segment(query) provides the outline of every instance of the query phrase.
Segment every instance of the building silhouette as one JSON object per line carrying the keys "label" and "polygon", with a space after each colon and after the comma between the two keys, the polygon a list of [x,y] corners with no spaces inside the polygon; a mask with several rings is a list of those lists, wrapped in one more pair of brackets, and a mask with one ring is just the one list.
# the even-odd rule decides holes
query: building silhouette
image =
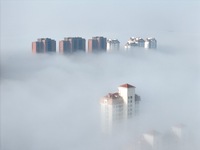
{"label": "building silhouette", "polygon": [[107,42],[106,44],[107,39],[103,37],[99,36],[95,36],[97,37],[92,37],[92,39],[89,39],[88,42],[88,51],[89,53],[96,52],[105,52],[107,49]]}
{"label": "building silhouette", "polygon": [[65,40],[59,41],[59,52],[62,53],[71,53],[80,51],[85,52],[85,46],[86,40],[80,37],[69,37],[65,38],[63,39]]}
{"label": "building silhouette", "polygon": [[120,42],[116,39],[108,39],[107,42],[107,50],[108,52],[115,51],[119,50],[120,46]]}
{"label": "building silhouette", "polygon": [[132,117],[135,113],[138,102],[140,99],[140,97],[139,96],[135,94],[135,87],[129,84],[123,84],[118,87],[118,92],[113,93],[109,93],[100,100],[101,108],[102,130],[103,129],[104,132],[109,132],[112,130],[114,123],[122,121]]}
{"label": "building silhouette", "polygon": [[56,41],[52,39],[48,38],[39,38],[37,41],[33,42],[32,43],[32,52],[35,53],[41,53],[52,52],[56,52]]}

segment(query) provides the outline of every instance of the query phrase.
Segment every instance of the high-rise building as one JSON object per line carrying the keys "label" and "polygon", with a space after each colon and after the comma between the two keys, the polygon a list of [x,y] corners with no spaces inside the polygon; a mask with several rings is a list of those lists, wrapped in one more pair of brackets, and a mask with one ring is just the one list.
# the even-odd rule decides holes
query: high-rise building
{"label": "high-rise building", "polygon": [[35,53],[39,53],[52,52],[56,52],[56,41],[52,39],[48,38],[39,38],[37,41],[33,42],[32,43],[32,52]]}
{"label": "high-rise building", "polygon": [[120,46],[120,42],[116,39],[108,39],[107,42],[107,50],[108,52],[112,51],[116,51],[119,50]]}
{"label": "high-rise building", "polygon": [[80,37],[67,37],[69,38],[64,38],[64,40],[60,41],[59,44],[59,52],[62,53],[71,53],[79,51],[85,52],[85,41],[86,43],[85,39],[84,39]]}
{"label": "high-rise building", "polygon": [[157,42],[155,38],[148,38],[145,40],[145,44],[144,47],[148,49],[156,49],[157,47]]}
{"label": "high-rise building", "polygon": [[136,47],[144,47],[144,44],[145,42],[142,38],[138,37],[134,38],[136,37],[131,37],[128,41],[125,46],[125,49],[130,49]]}
{"label": "high-rise building", "polygon": [[125,120],[132,117],[136,110],[137,105],[140,98],[139,96],[135,94],[135,87],[129,84],[124,84],[118,87],[118,92],[112,93],[110,93],[102,98],[100,101],[101,107],[102,125],[103,131],[108,132],[112,129],[114,121],[115,122],[121,120]]}
{"label": "high-rise building", "polygon": [[98,37],[93,37],[93,38],[88,40],[88,52],[102,52],[106,51],[107,47],[107,42],[106,44],[107,39],[106,38],[97,36]]}

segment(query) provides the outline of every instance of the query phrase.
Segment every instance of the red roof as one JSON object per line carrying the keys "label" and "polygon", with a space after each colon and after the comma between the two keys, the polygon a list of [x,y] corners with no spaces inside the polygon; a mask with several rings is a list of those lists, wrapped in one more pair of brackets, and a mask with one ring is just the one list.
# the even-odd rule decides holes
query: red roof
{"label": "red roof", "polygon": [[131,88],[135,88],[135,87],[129,84],[122,84],[124,85],[120,85],[120,87]]}

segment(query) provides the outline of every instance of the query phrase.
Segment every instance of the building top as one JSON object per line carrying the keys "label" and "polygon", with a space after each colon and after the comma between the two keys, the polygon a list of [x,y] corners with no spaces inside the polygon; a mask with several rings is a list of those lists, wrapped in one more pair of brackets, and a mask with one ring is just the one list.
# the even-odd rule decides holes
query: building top
{"label": "building top", "polygon": [[91,38],[94,39],[100,39],[104,38],[105,40],[105,37],[101,36],[95,36]]}
{"label": "building top", "polygon": [[128,84],[122,84],[124,85],[120,85],[119,87],[130,88],[135,88],[135,86]]}
{"label": "building top", "polygon": [[48,40],[52,40],[54,39],[48,38],[38,38],[38,41]]}
{"label": "building top", "polygon": [[108,39],[107,42],[110,43],[116,44],[121,43],[116,39]]}
{"label": "building top", "polygon": [[109,104],[110,105],[123,103],[123,99],[122,98],[119,94],[118,92],[114,93],[109,93],[105,96],[103,98],[100,102],[103,104]]}
{"label": "building top", "polygon": [[146,41],[156,41],[156,39],[151,37],[147,38],[146,37]]}
{"label": "building top", "polygon": [[79,37],[64,37],[64,40],[77,39],[83,39],[85,38]]}

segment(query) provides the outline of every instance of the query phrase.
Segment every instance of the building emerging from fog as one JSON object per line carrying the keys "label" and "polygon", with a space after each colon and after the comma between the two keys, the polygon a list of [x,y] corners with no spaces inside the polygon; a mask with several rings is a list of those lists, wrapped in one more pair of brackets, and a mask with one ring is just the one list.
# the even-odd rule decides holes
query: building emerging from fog
{"label": "building emerging from fog", "polygon": [[144,47],[148,49],[156,49],[157,47],[157,42],[155,38],[148,38],[145,40],[145,44]]}
{"label": "building emerging from fog", "polygon": [[35,53],[39,53],[52,52],[56,52],[56,41],[52,39],[48,38],[39,38],[37,41],[33,42],[32,43],[32,52]]}
{"label": "building emerging from fog", "polygon": [[116,39],[108,39],[107,42],[107,50],[108,52],[112,51],[116,51],[119,50],[120,46],[120,42]]}
{"label": "building emerging from fog", "polygon": [[145,42],[142,38],[138,37],[134,38],[136,37],[131,37],[127,42],[125,46],[125,49],[130,49],[136,47],[144,47],[144,44]]}
{"label": "building emerging from fog", "polygon": [[155,38],[148,38],[145,40],[139,37],[131,37],[127,42],[125,45],[125,49],[131,49],[136,47],[140,47],[149,49],[153,49],[157,48],[157,42]]}
{"label": "building emerging from fog", "polygon": [[188,142],[188,141],[191,142],[189,139],[191,138],[187,135],[185,130],[183,129],[185,126],[181,124],[177,124],[179,125],[172,126],[170,130],[167,130],[167,132],[161,133],[155,130],[152,130],[148,132],[144,133],[137,139],[132,148],[132,149],[141,150],[183,150],[184,146],[184,144]]}
{"label": "building emerging from fog", "polygon": [[104,131],[110,131],[112,128],[113,123],[121,120],[125,120],[132,117],[135,112],[136,114],[137,109],[137,105],[140,99],[140,97],[139,96],[135,94],[135,87],[129,84],[124,84],[118,87],[118,92],[113,93],[109,93],[100,100],[101,107],[102,125]]}
{"label": "building emerging from fog", "polygon": [[142,135],[140,139],[137,143],[139,145],[135,146],[138,147],[135,149],[140,150],[157,150],[161,149],[162,145],[162,141],[160,133],[155,130],[151,130],[151,131],[144,133]]}
{"label": "building emerging from fog", "polygon": [[93,37],[93,38],[88,40],[88,51],[89,53],[96,52],[106,52],[107,48],[107,42],[106,44],[107,39],[103,37],[99,36],[95,36],[97,37]]}
{"label": "building emerging from fog", "polygon": [[71,53],[80,51],[85,52],[85,44],[86,40],[80,37],[67,37],[69,38],[64,38],[64,40],[60,41],[59,42],[59,52],[62,53]]}

